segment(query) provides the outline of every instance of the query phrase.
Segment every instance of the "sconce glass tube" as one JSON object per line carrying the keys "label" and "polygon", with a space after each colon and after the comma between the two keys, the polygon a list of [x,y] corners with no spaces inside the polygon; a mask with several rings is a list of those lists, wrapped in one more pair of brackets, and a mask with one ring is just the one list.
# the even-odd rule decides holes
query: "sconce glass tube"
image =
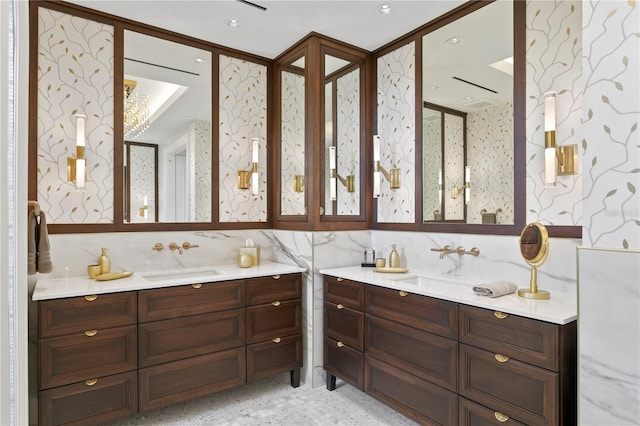
{"label": "sconce glass tube", "polygon": [[470,202],[470,167],[466,165],[465,170],[465,179],[464,190],[465,204],[469,204]]}
{"label": "sconce glass tube", "polygon": [[336,168],[336,150],[335,146],[329,146],[329,157],[330,179],[330,200],[334,202],[337,198],[337,189]]}
{"label": "sconce glass tube", "polygon": [[259,155],[259,138],[252,138],[252,155],[251,168],[248,170],[238,170],[238,189],[247,189],[251,188],[253,195],[258,195],[259,191],[259,171],[258,167]]}
{"label": "sconce glass tube", "polygon": [[544,103],[545,107],[544,128],[545,134],[545,159],[544,182],[546,187],[555,187],[556,175],[556,146],[555,135],[556,125],[555,102],[556,92],[547,92],[545,95],[545,99]]}

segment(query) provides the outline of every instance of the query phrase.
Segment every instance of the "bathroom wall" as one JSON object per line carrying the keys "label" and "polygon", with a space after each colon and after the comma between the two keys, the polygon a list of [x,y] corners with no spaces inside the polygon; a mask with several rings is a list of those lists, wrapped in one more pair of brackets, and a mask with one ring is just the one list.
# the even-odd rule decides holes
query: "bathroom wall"
{"label": "bathroom wall", "polygon": [[281,215],[306,215],[305,192],[294,192],[294,179],[296,175],[304,175],[305,165],[305,80],[303,75],[294,74],[290,72],[282,72],[281,143],[282,168],[281,172],[281,187],[276,191],[280,193],[281,201]]}

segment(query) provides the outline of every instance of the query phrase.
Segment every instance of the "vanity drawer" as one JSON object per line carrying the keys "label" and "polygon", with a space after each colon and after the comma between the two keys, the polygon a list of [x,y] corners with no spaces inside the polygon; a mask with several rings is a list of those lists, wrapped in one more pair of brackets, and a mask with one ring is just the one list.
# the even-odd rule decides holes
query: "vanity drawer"
{"label": "vanity drawer", "polygon": [[554,371],[559,371],[559,346],[560,326],[558,325],[504,313],[464,305],[460,305],[459,310],[459,321],[460,327],[459,340],[464,343],[508,356],[512,358]]}
{"label": "vanity drawer", "polygon": [[325,301],[337,304],[339,303],[347,307],[361,311],[364,310],[364,286],[362,283],[334,277],[330,276],[324,276],[324,297]]}
{"label": "vanity drawer", "polygon": [[167,319],[233,309],[244,307],[244,280],[237,280],[214,283],[186,285],[166,288],[139,291],[138,302],[138,322],[144,322]]}
{"label": "vanity drawer", "polygon": [[350,384],[360,390],[364,390],[364,354],[345,345],[341,342],[325,337],[324,342],[324,354],[323,367],[326,371]]}
{"label": "vanity drawer", "polygon": [[367,354],[431,382],[453,391],[457,390],[457,377],[458,345],[457,341],[451,340],[406,326],[367,315],[365,323],[367,350]]}
{"label": "vanity drawer", "polygon": [[94,383],[90,384],[83,382],[47,390],[39,393],[39,424],[43,426],[63,425],[67,424],[80,425],[89,425],[104,424],[135,415],[138,411],[137,370],[125,373],[100,378]]}
{"label": "vanity drawer", "polygon": [[279,338],[301,332],[302,320],[301,303],[299,299],[294,301],[280,302],[275,302],[272,304],[257,306],[246,308],[246,324],[247,326],[246,339],[247,344],[252,343]]}
{"label": "vanity drawer", "polygon": [[456,303],[401,291],[368,285],[365,289],[365,313],[388,319],[405,325],[452,339],[457,339],[458,329],[457,307]]}
{"label": "vanity drawer", "polygon": [[332,338],[360,351],[364,351],[364,313],[350,309],[340,304],[325,302],[325,306],[323,319],[324,331],[324,335]]}
{"label": "vanity drawer", "polygon": [[140,412],[154,410],[175,403],[192,399],[222,390],[234,387],[245,383],[246,375],[245,352],[244,348],[238,348],[145,368],[139,370],[139,394]]}
{"label": "vanity drawer", "polygon": [[302,367],[302,335],[298,334],[292,336],[277,338],[268,341],[247,346],[246,350],[247,362],[247,381],[255,380]]}
{"label": "vanity drawer", "polygon": [[480,426],[503,425],[525,426],[525,425],[511,418],[507,415],[498,411],[492,410],[479,404],[473,402],[465,398],[459,397],[459,422],[460,426]]}
{"label": "vanity drawer", "polygon": [[123,372],[136,369],[138,365],[138,354],[136,344],[136,325],[131,325],[126,327],[111,328],[106,330],[87,330],[87,335],[83,332],[67,336],[55,337],[40,340],[40,389],[45,389]]}
{"label": "vanity drawer", "polygon": [[137,297],[136,292],[117,293],[94,295],[61,299],[38,301],[39,329],[40,338],[44,338],[82,332],[88,329],[102,329],[136,324],[137,318]]}
{"label": "vanity drawer", "polygon": [[365,392],[403,414],[422,424],[435,424],[453,426],[458,425],[458,395],[437,385],[371,357],[365,356]]}
{"label": "vanity drawer", "polygon": [[245,344],[245,313],[243,308],[238,310],[220,312],[140,324],[138,332],[139,340],[139,366],[143,367],[177,360],[242,346]]}
{"label": "vanity drawer", "polygon": [[278,301],[283,301],[301,298],[301,274],[287,274],[285,275],[279,275],[253,278],[246,280],[246,306],[270,303]]}
{"label": "vanity drawer", "polygon": [[460,343],[459,366],[460,372],[458,388],[460,395],[513,417],[524,423],[531,425],[555,425],[560,424],[559,402],[559,374],[512,359],[498,361],[499,355]]}

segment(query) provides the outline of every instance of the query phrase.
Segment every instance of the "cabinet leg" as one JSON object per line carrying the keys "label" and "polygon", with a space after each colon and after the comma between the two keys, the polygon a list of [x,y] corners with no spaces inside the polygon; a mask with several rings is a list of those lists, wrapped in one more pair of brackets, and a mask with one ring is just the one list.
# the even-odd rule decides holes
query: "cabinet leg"
{"label": "cabinet leg", "polygon": [[293,370],[290,370],[290,377],[291,387],[296,388],[300,386],[300,368],[297,368]]}
{"label": "cabinet leg", "polygon": [[336,376],[331,374],[332,373],[327,372],[326,375],[326,384],[327,390],[332,391],[336,389]]}

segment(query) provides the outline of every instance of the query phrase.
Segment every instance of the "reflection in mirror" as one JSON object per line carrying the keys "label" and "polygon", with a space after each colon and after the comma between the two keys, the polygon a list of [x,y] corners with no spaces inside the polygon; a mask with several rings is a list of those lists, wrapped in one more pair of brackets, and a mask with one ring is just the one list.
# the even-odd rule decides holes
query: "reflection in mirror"
{"label": "reflection in mirror", "polygon": [[[211,222],[211,168],[212,164],[211,133],[211,53],[197,48],[126,30],[124,34],[124,69],[125,89],[124,126],[125,140],[158,146],[158,183],[156,204],[159,210],[153,215],[147,215],[147,222]],[[131,211],[124,212],[128,222],[138,222],[135,200],[131,198]],[[133,179],[142,174],[135,169],[136,164],[131,161],[128,173],[131,177],[130,188],[140,185]],[[128,204],[125,200],[125,210]]]}
{"label": "reflection in mirror", "polygon": [[136,223],[157,222],[157,195],[158,173],[158,145],[125,141],[124,168],[124,203],[125,209],[124,216],[125,222]]}
{"label": "reflection in mirror", "polygon": [[426,107],[423,108],[423,151],[429,155],[423,155],[423,203],[424,221],[428,221],[432,220],[439,221],[443,220],[443,198],[442,153],[442,127],[443,115],[440,111]]}
{"label": "reflection in mirror", "polygon": [[280,145],[281,171],[281,186],[280,190],[281,204],[281,215],[307,215],[304,184],[305,172],[305,68],[305,56],[294,61],[280,74],[281,82],[281,141]]}
{"label": "reflection in mirror", "polygon": [[[514,219],[513,104],[513,1],[498,0],[423,36],[423,101],[430,106],[423,110],[423,126],[429,126],[435,122],[432,105],[466,114],[466,129],[461,138],[467,140],[462,151],[437,144],[435,130],[428,127],[423,129],[423,221],[461,221],[466,219],[466,223],[490,223],[513,224]],[[460,129],[460,117],[444,113],[442,129]],[[442,215],[436,213],[440,192],[439,177],[434,166],[440,162],[441,155],[443,167],[442,182],[444,205],[439,204]],[[465,210],[465,161],[465,155],[470,177],[469,200]],[[454,187],[460,195],[454,198]],[[439,138],[447,139],[446,132]]]}
{"label": "reflection in mirror", "polygon": [[360,174],[360,69],[358,65],[325,53],[324,58],[325,76],[324,80],[325,100],[324,122],[325,126],[325,190],[324,215],[360,215],[360,194],[358,188],[357,178]]}

